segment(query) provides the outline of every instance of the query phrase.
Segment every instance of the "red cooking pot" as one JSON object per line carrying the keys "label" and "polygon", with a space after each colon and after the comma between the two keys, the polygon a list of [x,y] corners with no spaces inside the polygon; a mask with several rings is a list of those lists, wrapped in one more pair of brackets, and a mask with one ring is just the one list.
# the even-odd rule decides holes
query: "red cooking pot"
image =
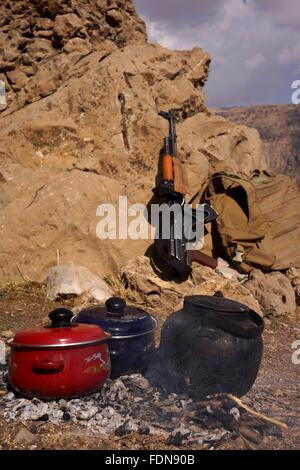
{"label": "red cooking pot", "polygon": [[100,326],[71,324],[70,321],[73,315],[70,310],[61,308],[53,311],[48,315],[53,325],[41,329],[18,332],[8,344],[11,349],[9,364],[9,379],[12,386],[16,391],[29,398],[36,397],[44,399],[72,398],[93,392],[101,387],[110,374],[110,359],[107,341],[110,337]]}

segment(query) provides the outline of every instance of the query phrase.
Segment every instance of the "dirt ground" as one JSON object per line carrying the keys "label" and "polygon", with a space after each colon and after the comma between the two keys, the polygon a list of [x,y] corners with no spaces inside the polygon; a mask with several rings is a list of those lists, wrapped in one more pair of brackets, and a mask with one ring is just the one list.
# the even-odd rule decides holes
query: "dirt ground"
{"label": "dirt ground", "polygon": [[[261,369],[253,389],[242,399],[244,403],[256,410],[268,416],[285,422],[288,426],[288,431],[276,430],[272,436],[268,435],[258,444],[239,438],[222,441],[217,448],[222,449],[300,449],[300,392],[299,381],[300,365],[293,364],[292,359],[293,350],[292,345],[295,340],[300,340],[300,317],[299,312],[294,318],[288,318],[268,320],[264,336],[265,350]],[[121,438],[113,436],[110,440],[105,440],[100,436],[90,435],[85,427],[68,424],[58,427],[48,423],[27,422],[23,423],[18,422],[8,423],[4,420],[3,411],[0,407],[0,449],[131,449],[149,449],[153,450],[170,449],[177,449],[169,446],[157,437],[135,435],[125,436]],[[30,285],[19,287],[9,285],[0,288],[0,339],[1,332],[9,330],[15,332],[20,329],[41,325],[47,318],[48,312],[60,304],[45,300],[45,292],[43,287]],[[34,436],[32,440],[26,444],[16,443],[15,438],[21,427],[27,428]],[[63,302],[65,306],[73,307],[73,300]],[[178,449],[188,449],[183,444]]]}

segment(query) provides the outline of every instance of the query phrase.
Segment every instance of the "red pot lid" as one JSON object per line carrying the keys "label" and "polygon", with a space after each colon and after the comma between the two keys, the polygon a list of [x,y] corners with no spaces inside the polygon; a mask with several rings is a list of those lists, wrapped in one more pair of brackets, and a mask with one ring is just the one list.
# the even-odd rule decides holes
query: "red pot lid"
{"label": "red pot lid", "polygon": [[71,324],[70,321],[73,315],[72,311],[65,309],[56,309],[48,315],[52,322],[53,325],[38,329],[24,330],[17,333],[10,344],[13,347],[21,347],[30,348],[28,347],[41,348],[71,347],[90,345],[103,341],[110,337],[101,327],[94,325],[83,325]]}

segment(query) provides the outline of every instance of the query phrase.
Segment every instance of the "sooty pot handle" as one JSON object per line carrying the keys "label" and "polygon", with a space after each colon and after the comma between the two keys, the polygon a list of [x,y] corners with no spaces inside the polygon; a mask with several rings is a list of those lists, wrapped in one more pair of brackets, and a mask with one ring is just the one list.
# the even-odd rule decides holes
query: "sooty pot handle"
{"label": "sooty pot handle", "polygon": [[125,310],[126,304],[125,300],[119,297],[112,297],[107,300],[105,304],[107,309],[107,313],[109,316],[120,317],[124,315],[125,314]]}
{"label": "sooty pot handle", "polygon": [[71,320],[73,316],[73,312],[71,310],[63,308],[59,308],[50,312],[48,316],[52,322],[51,326],[54,328],[61,327],[66,327],[71,326]]}

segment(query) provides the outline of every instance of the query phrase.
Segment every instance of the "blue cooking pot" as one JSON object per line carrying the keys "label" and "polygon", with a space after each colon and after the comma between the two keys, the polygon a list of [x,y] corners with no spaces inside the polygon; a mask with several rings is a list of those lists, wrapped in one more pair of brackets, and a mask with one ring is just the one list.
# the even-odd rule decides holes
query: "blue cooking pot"
{"label": "blue cooking pot", "polygon": [[95,306],[83,309],[78,315],[73,318],[74,322],[79,323],[94,324],[98,325],[112,336],[108,342],[111,359],[111,377],[116,378],[123,375],[142,372],[147,366],[155,347],[154,335],[157,324],[156,320],[143,310],[132,306],[127,306],[125,301],[121,298],[117,297],[112,297],[106,301],[105,306]]}

